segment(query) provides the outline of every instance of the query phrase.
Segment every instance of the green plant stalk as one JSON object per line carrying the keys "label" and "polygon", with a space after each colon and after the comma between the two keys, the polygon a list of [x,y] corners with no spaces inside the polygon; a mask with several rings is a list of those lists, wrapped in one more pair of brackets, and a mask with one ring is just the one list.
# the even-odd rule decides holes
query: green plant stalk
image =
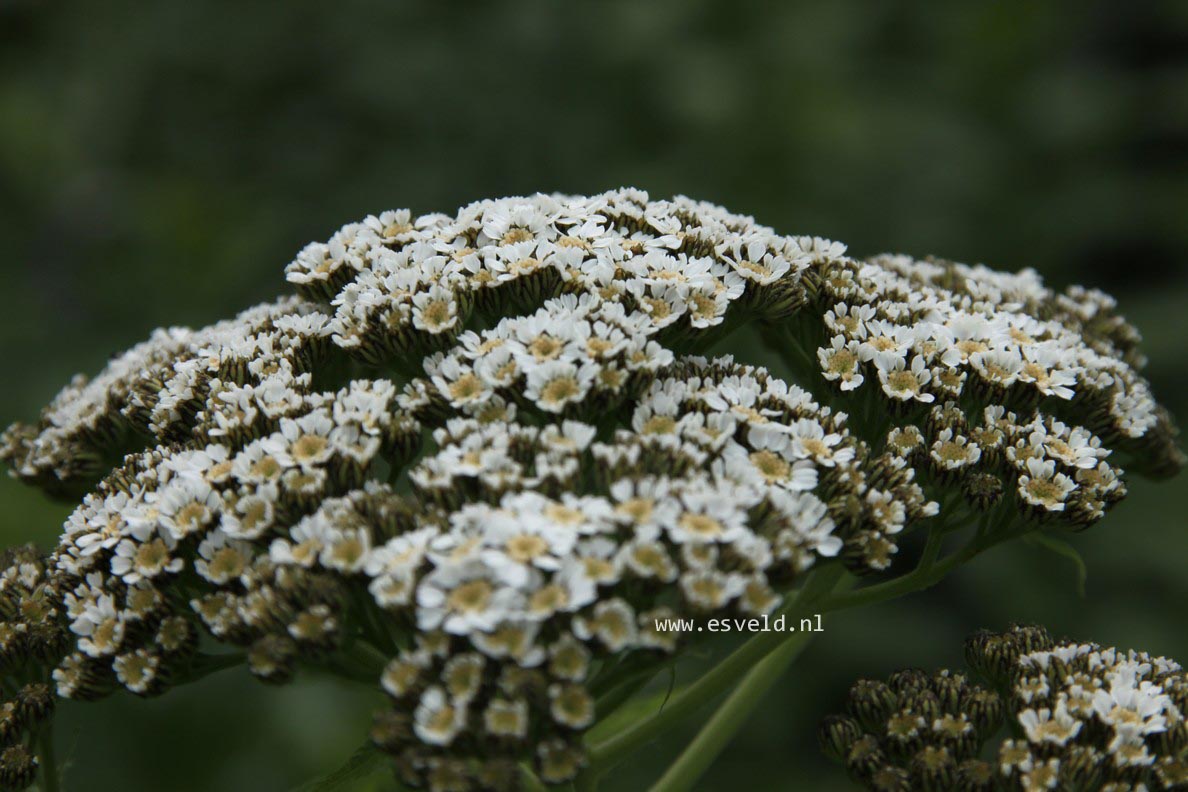
{"label": "green plant stalk", "polygon": [[821,604],[821,612],[830,612],[885,601],[928,588],[936,584],[954,569],[966,563],[990,548],[1028,532],[1031,528],[998,534],[977,536],[960,549],[936,562],[943,532],[939,527],[932,530],[921,562],[912,572],[887,582],[832,596]]}
{"label": "green plant stalk", "polygon": [[[678,722],[687,718],[707,702],[724,693],[735,680],[758,662],[787,638],[783,633],[764,632],[757,635],[749,640],[678,695],[669,700],[665,707],[655,715],[591,748],[590,753],[591,766],[587,773],[595,777],[600,776],[638,748],[654,739]],[[830,564],[812,573],[799,595],[779,612],[793,619],[837,583],[844,570],[840,564]]]}
{"label": "green plant stalk", "polygon": [[[690,788],[713,762],[747,720],[753,710],[790,666],[812,638],[812,633],[798,631],[787,638],[751,669],[656,784],[650,792],[681,792]],[[937,563],[946,530],[945,525],[938,522],[931,526],[920,562],[912,572],[886,584],[830,596],[818,606],[823,612],[847,607],[847,601],[860,602],[882,601],[928,587],[939,581],[947,571],[967,561],[986,549],[1010,537],[1006,534],[990,539],[979,536],[941,562]]]}
{"label": "green plant stalk", "polygon": [[197,654],[191,662],[188,672],[185,677],[177,682],[178,685],[195,683],[210,675],[239,665],[245,662],[245,655],[239,651],[219,654]]}
{"label": "green plant stalk", "polygon": [[521,787],[526,792],[546,792],[546,788],[531,769],[524,765],[521,765],[520,770]]}
{"label": "green plant stalk", "polygon": [[54,747],[52,727],[52,721],[42,729],[38,742],[38,760],[40,768],[40,785],[42,792],[59,792],[58,767]]}
{"label": "green plant stalk", "polygon": [[361,640],[355,640],[349,648],[349,653],[352,659],[359,663],[377,678],[381,675],[391,657],[367,641]]}
{"label": "green plant stalk", "polygon": [[360,639],[353,642],[335,655],[328,658],[324,665],[326,669],[343,678],[373,687],[377,686],[388,659],[378,650],[364,640]]}
{"label": "green plant stalk", "polygon": [[331,658],[321,666],[323,670],[332,674],[337,677],[366,686],[375,687],[378,678],[358,668],[345,659]]}
{"label": "green plant stalk", "polygon": [[803,631],[794,633],[753,667],[707,722],[655,785],[651,788],[651,792],[683,792],[690,789],[746,722],[753,710],[788,669],[813,637],[813,632]]}
{"label": "green plant stalk", "polygon": [[573,792],[597,792],[599,779],[597,777],[586,773],[582,773],[575,778],[572,784]]}
{"label": "green plant stalk", "polygon": [[[690,789],[742,727],[751,713],[809,643],[813,636],[812,632],[795,632],[759,661],[744,677],[654,786],[650,792],[676,792]],[[923,580],[934,568],[943,543],[945,525],[935,522],[930,528],[919,566],[899,580]],[[822,603],[823,610],[835,599],[831,596]]]}
{"label": "green plant stalk", "polygon": [[630,700],[654,678],[656,674],[644,673],[629,679],[614,687],[596,700],[596,710],[603,719],[613,714],[623,705]]}
{"label": "green plant stalk", "polygon": [[[802,650],[809,637],[799,632],[756,666],[743,680],[654,787],[652,792],[669,792],[691,788],[741,727],[754,708]],[[930,587],[941,580],[952,569],[965,563],[990,547],[1014,537],[1017,533],[1006,532],[992,537],[978,535],[960,550],[937,562],[947,527],[936,522],[930,529],[925,548],[918,566],[911,572],[894,581],[853,592],[843,592],[829,597],[819,606],[822,611],[833,611],[859,604],[881,602]]]}
{"label": "green plant stalk", "polygon": [[385,623],[388,615],[375,607],[365,589],[361,591],[357,590],[352,595],[353,603],[359,614],[360,625],[365,637],[373,647],[377,648],[389,656],[395,656],[399,651],[396,641]]}
{"label": "green plant stalk", "polygon": [[[584,783],[595,783],[599,777],[635,751],[698,710],[701,706],[725,692],[737,678],[747,675],[739,687],[722,706],[729,709],[721,718],[733,727],[713,753],[715,757],[773,682],[788,667],[812,635],[798,632],[790,636],[778,633],[759,633],[668,703],[659,713],[590,748],[591,767],[582,775]],[[978,534],[959,550],[938,561],[947,526],[937,523],[932,526],[919,564],[910,572],[896,579],[857,590],[831,593],[843,570],[839,564],[832,564],[813,573],[798,596],[780,612],[795,619],[812,604],[822,613],[891,600],[932,586],[949,572],[990,548],[1027,531],[1002,531],[992,535]],[[704,748],[712,747],[718,739],[706,734],[721,724],[716,713],[694,741]],[[768,655],[790,643],[793,647],[779,654],[780,663],[760,666]],[[676,773],[677,780],[684,782],[687,774],[675,764],[664,776]],[[687,750],[681,757],[688,755],[690,764],[703,765],[696,751]],[[709,766],[710,756],[692,780]],[[827,571],[830,575],[827,584],[823,576]],[[855,579],[850,578],[842,584],[852,584]],[[748,692],[751,686],[759,690]]]}

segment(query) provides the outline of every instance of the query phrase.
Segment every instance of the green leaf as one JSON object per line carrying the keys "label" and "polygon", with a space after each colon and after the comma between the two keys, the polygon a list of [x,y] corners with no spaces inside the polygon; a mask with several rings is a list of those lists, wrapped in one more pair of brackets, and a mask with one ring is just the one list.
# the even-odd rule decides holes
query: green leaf
{"label": "green leaf", "polygon": [[1085,594],[1085,588],[1088,572],[1087,567],[1079,551],[1067,541],[1047,533],[1038,531],[1024,535],[1024,540],[1028,543],[1059,555],[1073,562],[1076,573],[1076,584],[1078,595],[1083,598]]}
{"label": "green leaf", "polygon": [[293,790],[293,792],[337,792],[349,790],[353,792],[362,788],[360,784],[384,766],[386,756],[369,743],[354,752],[342,766],[326,775],[308,782]]}

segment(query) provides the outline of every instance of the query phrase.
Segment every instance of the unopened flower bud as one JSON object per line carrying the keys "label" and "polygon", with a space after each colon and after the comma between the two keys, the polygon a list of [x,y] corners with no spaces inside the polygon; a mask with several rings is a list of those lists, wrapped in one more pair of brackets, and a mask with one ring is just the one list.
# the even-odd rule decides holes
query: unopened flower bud
{"label": "unopened flower bud", "polygon": [[823,753],[832,760],[838,762],[844,762],[849,753],[850,748],[862,735],[862,730],[858,723],[850,718],[838,715],[830,715],[822,723],[818,731],[818,738]]}
{"label": "unopened flower bud", "polygon": [[887,684],[878,680],[861,679],[854,683],[849,692],[846,707],[848,712],[855,718],[865,731],[874,732],[882,729],[886,720],[898,706],[898,698]]}
{"label": "unopened flower bud", "polygon": [[1001,500],[1004,490],[1001,479],[996,475],[988,473],[975,473],[963,479],[961,485],[962,493],[968,503],[979,511],[986,511],[993,507]]}
{"label": "unopened flower bud", "polygon": [[965,792],[990,792],[994,787],[995,776],[993,767],[987,762],[979,759],[967,759],[959,764],[957,768],[957,781],[959,788]]}
{"label": "unopened flower bud", "polygon": [[37,758],[22,742],[4,749],[0,754],[0,787],[13,790],[23,790],[32,784],[37,774],[39,765]]}
{"label": "unopened flower bud", "polygon": [[383,710],[375,714],[370,732],[370,738],[377,747],[389,753],[396,753],[406,746],[413,735],[410,718],[407,714],[393,710]]}
{"label": "unopened flower bud", "polygon": [[31,682],[22,687],[17,693],[16,706],[26,727],[32,729],[46,720],[52,715],[55,707],[55,697],[49,685],[39,682]]}
{"label": "unopened flower bud", "polygon": [[846,766],[851,775],[858,779],[868,779],[884,764],[885,760],[878,741],[873,735],[867,734],[855,741],[851,746],[845,758]]}
{"label": "unopened flower bud", "polygon": [[256,640],[249,649],[247,657],[249,669],[256,677],[271,684],[287,684],[292,678],[295,670],[298,651],[295,641],[287,635],[279,634],[268,634]]}

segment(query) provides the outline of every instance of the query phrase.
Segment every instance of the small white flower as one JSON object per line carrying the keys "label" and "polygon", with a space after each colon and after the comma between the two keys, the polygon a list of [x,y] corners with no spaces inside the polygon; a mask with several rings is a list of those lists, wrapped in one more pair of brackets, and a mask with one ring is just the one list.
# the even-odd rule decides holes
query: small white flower
{"label": "small white flower", "polygon": [[457,704],[450,701],[442,687],[434,686],[424,691],[414,713],[414,730],[418,738],[427,744],[441,746],[450,745],[466,725],[467,715],[465,704]]}
{"label": "small white flower", "polygon": [[546,412],[555,413],[561,412],[567,405],[580,401],[584,398],[592,385],[598,368],[592,364],[579,365],[567,361],[555,360],[528,370],[525,396]]}
{"label": "small white flower", "polygon": [[932,376],[922,357],[917,355],[912,358],[910,367],[905,365],[904,357],[895,357],[885,366],[879,365],[878,376],[884,393],[891,398],[901,401],[918,401],[924,403],[934,402],[935,397],[923,389],[931,382]]}
{"label": "small white flower", "polygon": [[1066,474],[1056,472],[1054,462],[1032,457],[1027,459],[1026,466],[1029,475],[1020,475],[1018,482],[1018,492],[1025,502],[1050,512],[1063,511],[1068,496],[1077,486]]}
{"label": "small white flower", "polygon": [[452,292],[435,284],[426,291],[413,295],[412,323],[417,329],[436,335],[451,331],[458,325],[459,315],[457,302]]}
{"label": "small white flower", "polygon": [[1021,711],[1018,716],[1018,721],[1029,741],[1036,744],[1051,743],[1064,746],[1080,732],[1082,724],[1077,720],[1060,703],[1054,711],[1047,708],[1036,710],[1028,708]]}
{"label": "small white flower", "polygon": [[829,381],[838,382],[841,391],[851,391],[862,385],[864,381],[861,366],[863,355],[860,349],[860,342],[856,340],[847,341],[843,335],[832,336],[829,347],[818,348],[817,355],[823,376]]}

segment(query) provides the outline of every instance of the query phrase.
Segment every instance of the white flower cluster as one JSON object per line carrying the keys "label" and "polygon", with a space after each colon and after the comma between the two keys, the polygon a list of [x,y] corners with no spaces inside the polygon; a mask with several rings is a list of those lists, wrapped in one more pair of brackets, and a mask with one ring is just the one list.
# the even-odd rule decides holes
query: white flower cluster
{"label": "white flower cluster", "polygon": [[[693,613],[769,613],[810,566],[837,556],[858,573],[887,569],[904,530],[936,513],[947,488],[965,496],[951,520],[977,508],[1000,520],[1062,517],[1078,527],[1092,522],[1125,493],[1109,454],[1141,454],[1138,465],[1159,473],[1179,464],[1170,425],[1136,372],[1135,336],[1103,295],[1074,290],[1055,296],[1031,275],[893,258],[853,261],[836,242],[788,237],[707,204],[624,190],[587,198],[540,196],[474,203],[452,216],[385,212],[305,248],[286,270],[301,297],[282,299],[201,331],[165,330],[59,394],[36,426],[11,426],[0,446],[15,475],[62,495],[86,492],[49,559],[56,612],[72,637],[53,662],[59,694],[87,698],[119,686],[153,695],[190,673],[199,624],[221,640],[249,647],[250,667],[264,680],[285,681],[299,660],[344,667],[346,647],[369,642],[391,659],[380,681],[396,705],[378,720],[373,734],[410,782],[441,788],[492,786],[527,758],[550,784],[571,778],[583,762],[579,738],[615,671],[674,650],[677,636],[655,633],[654,619]],[[749,323],[774,342],[783,372],[701,354]],[[1072,423],[1065,405],[1088,417],[1087,428]]]}
{"label": "white flower cluster", "polygon": [[[847,715],[827,718],[820,732],[826,753],[845,764],[855,780],[872,790],[943,789],[964,791],[1077,789],[1112,790],[1174,790],[1188,786],[1188,676],[1177,662],[1135,651],[1125,652],[1088,643],[1054,642],[1043,628],[1017,626],[1002,634],[979,632],[967,642],[966,654],[971,666],[1007,696],[1005,703],[997,694],[947,670],[930,675],[914,670],[896,672],[885,682],[861,679],[850,691]],[[1005,722],[1017,736],[994,743],[994,760],[979,759],[982,743],[995,740]]]}
{"label": "white flower cluster", "polygon": [[[329,495],[363,487],[377,459],[406,459],[419,440],[421,426],[396,407],[404,398],[390,382],[379,380],[356,382],[334,394],[311,394],[291,409],[306,411],[298,417],[281,417],[269,433],[273,421],[262,412],[243,427],[260,436],[236,448],[228,445],[163,446],[132,456],[85,499],[67,521],[61,542],[50,557],[57,571],[70,630],[77,637],[77,651],[66,658],[54,675],[61,695],[92,695],[111,669],[120,683],[137,693],[156,692],[167,682],[164,661],[169,657],[184,666],[193,647],[191,618],[172,591],[179,578],[194,574],[206,588],[252,588],[249,578],[266,542],[321,505]],[[209,607],[211,598],[195,599],[194,608],[215,635],[224,634]]]}
{"label": "white flower cluster", "polygon": [[[1074,528],[1092,524],[1127,494],[1120,469],[1105,460],[1111,453],[1095,435],[1080,427],[1072,426],[1038,412],[1026,420],[999,405],[984,408],[980,414],[964,412],[957,402],[949,401],[926,410],[922,430],[914,426],[898,427],[889,432],[885,448],[903,465],[915,465],[929,472],[928,480],[941,485],[959,487],[969,504],[978,510],[994,509],[1023,514],[1039,522],[1059,522]],[[1003,501],[1013,506],[998,507]]]}
{"label": "white flower cluster", "polygon": [[1188,676],[1176,661],[1133,650],[1126,652],[1089,643],[1065,642],[1019,655],[1011,674],[1012,711],[1024,738],[1003,741],[998,753],[998,770],[1005,779],[1016,779],[1024,788],[1045,789],[1091,768],[1091,780],[1084,788],[1141,789],[1179,789],[1188,783],[1188,721]]}
{"label": "white flower cluster", "polygon": [[180,328],[156,331],[151,339],[114,358],[92,381],[80,375],[48,405],[37,428],[17,425],[8,429],[0,455],[11,463],[15,474],[54,492],[105,474],[119,463],[119,452],[140,441],[137,433],[165,442],[191,442],[202,432],[213,438],[235,435],[237,425],[253,423],[258,415],[273,422],[302,404],[300,394],[310,388],[309,368],[328,342],[328,317],[314,306],[290,297],[250,309],[233,319],[196,331]]}
{"label": "white flower cluster", "polygon": [[1137,464],[1153,472],[1175,471],[1183,460],[1171,440],[1173,432],[1168,415],[1153,399],[1148,383],[1137,373],[1144,361],[1137,351],[1138,333],[1114,312],[1115,301],[1100,292],[1073,288],[1059,295],[1044,287],[1032,270],[1007,275],[982,267],[897,256],[880,256],[861,263],[846,258],[831,263],[806,279],[824,311],[822,339],[816,355],[823,376],[846,392],[873,386],[901,412],[940,400],[1002,405],[1021,411],[1045,410],[1060,416],[1074,416],[1112,444],[1135,455]]}
{"label": "white flower cluster", "polygon": [[[1019,659],[1019,676],[1014,685],[1014,695],[1023,705],[1016,716],[1027,740],[1040,754],[1048,747],[1065,747],[1097,731],[1109,764],[1123,772],[1130,766],[1149,768],[1155,764],[1154,742],[1169,731],[1184,733],[1184,716],[1165,687],[1179,689],[1182,696],[1186,681],[1179,664],[1162,657],[1152,657],[1142,652],[1124,652],[1091,644],[1064,643],[1053,648],[1024,655]],[[1003,772],[1031,770],[1026,761],[1004,762]]]}

